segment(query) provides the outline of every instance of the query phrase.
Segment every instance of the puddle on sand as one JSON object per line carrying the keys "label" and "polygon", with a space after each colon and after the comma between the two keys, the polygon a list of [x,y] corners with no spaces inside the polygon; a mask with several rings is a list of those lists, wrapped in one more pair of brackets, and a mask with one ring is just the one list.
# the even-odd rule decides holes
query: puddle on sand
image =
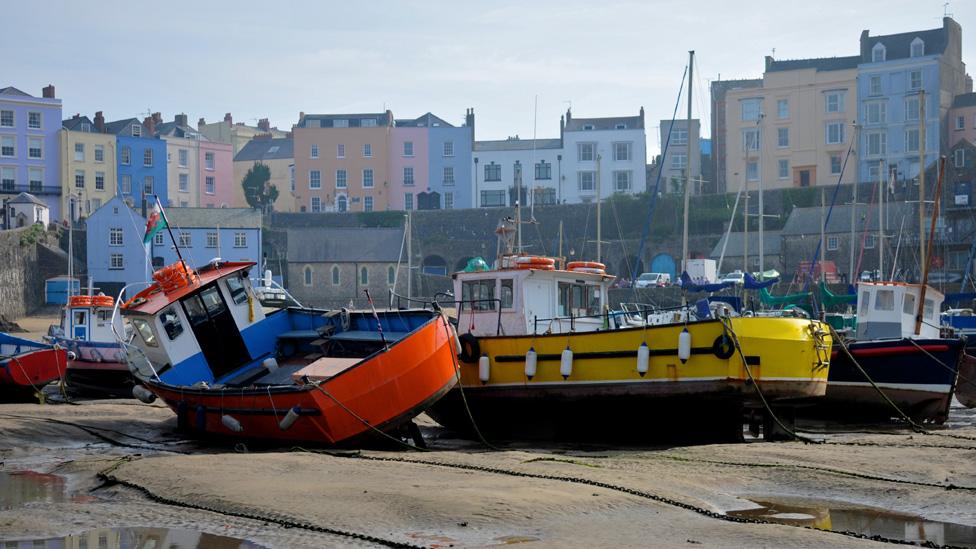
{"label": "puddle on sand", "polygon": [[887,538],[918,542],[930,541],[940,545],[976,547],[976,527],[952,523],[925,520],[916,516],[877,509],[852,506],[835,502],[793,502],[785,503],[781,501],[750,500],[763,508],[728,512],[730,516],[759,519],[789,525],[811,527],[824,530],[858,532],[869,536],[880,535]]}
{"label": "puddle on sand", "polygon": [[52,548],[149,549],[254,549],[263,547],[246,540],[189,530],[178,529],[134,527],[132,528],[97,529],[58,538],[38,539],[10,540],[3,542],[4,549],[17,548]]}
{"label": "puddle on sand", "polygon": [[68,499],[64,478],[59,476],[28,471],[21,471],[17,472],[0,472],[0,510],[6,510],[33,502],[62,502]]}
{"label": "puddle on sand", "polygon": [[510,536],[506,536],[494,538],[495,541],[500,541],[505,544],[514,544],[525,543],[534,541],[538,541],[541,539],[536,537],[530,536],[512,535]]}

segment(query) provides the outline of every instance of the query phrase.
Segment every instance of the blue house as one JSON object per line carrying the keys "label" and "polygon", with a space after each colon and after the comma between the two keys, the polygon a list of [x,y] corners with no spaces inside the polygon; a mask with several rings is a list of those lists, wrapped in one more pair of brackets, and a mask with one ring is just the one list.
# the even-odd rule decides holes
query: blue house
{"label": "blue house", "polygon": [[106,133],[115,134],[117,141],[116,156],[118,167],[117,193],[127,199],[137,208],[141,208],[145,195],[157,195],[164,205],[168,203],[168,196],[166,150],[166,142],[158,137],[135,118],[130,118],[107,123],[105,127]]}
{"label": "blue house", "polygon": [[945,17],[941,28],[872,37],[866,29],[860,37],[860,60],[857,79],[858,120],[861,130],[859,141],[859,182],[875,182],[889,169],[895,169],[898,181],[909,181],[918,176],[920,168],[920,134],[919,127],[920,97],[925,97],[925,164],[929,165],[947,151],[948,131],[947,116],[953,97],[972,90],[972,81],[966,73],[961,56],[961,26],[951,18]]}
{"label": "blue house", "polygon": [[[116,196],[93,213],[87,220],[87,262],[88,274],[95,286],[107,294],[117,295],[124,285],[151,280],[152,268],[170,264],[177,260],[177,255],[168,231],[159,232],[149,246],[142,245],[146,220],[120,197]],[[262,216],[258,210],[239,208],[172,208],[165,210],[173,235],[179,243],[183,258],[192,266],[199,267],[216,257],[231,261],[256,261],[260,266],[262,258],[261,236]]]}

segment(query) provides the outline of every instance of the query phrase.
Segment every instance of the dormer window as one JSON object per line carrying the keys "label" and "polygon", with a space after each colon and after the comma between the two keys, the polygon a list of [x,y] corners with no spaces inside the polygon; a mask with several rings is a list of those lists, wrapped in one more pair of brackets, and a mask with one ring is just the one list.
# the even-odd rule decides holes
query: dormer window
{"label": "dormer window", "polygon": [[872,49],[872,62],[884,62],[886,59],[886,49],[884,45],[878,42]]}
{"label": "dormer window", "polygon": [[585,130],[594,130],[594,125],[590,124],[585,124],[582,129]]}
{"label": "dormer window", "polygon": [[615,129],[619,130],[623,130],[627,129],[627,125],[623,123],[619,123],[615,125]]}
{"label": "dormer window", "polygon": [[911,44],[910,56],[914,58],[915,57],[921,57],[925,55],[924,41],[919,38],[915,38]]}

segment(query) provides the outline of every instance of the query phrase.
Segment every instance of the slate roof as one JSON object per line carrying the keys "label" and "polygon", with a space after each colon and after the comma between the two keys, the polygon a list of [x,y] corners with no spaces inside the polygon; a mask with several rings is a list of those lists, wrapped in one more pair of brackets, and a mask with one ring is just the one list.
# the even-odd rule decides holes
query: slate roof
{"label": "slate roof", "polygon": [[961,94],[956,96],[953,101],[952,108],[958,108],[963,107],[976,106],[976,93],[970,92],[971,93]]}
{"label": "slate roof", "polygon": [[29,193],[25,192],[21,192],[15,197],[7,201],[8,204],[33,204],[47,207],[47,204]]}
{"label": "slate roof", "polygon": [[[794,208],[781,231],[782,237],[793,236],[818,236],[821,229],[821,207]],[[903,228],[906,235],[911,231],[915,231],[918,217],[917,205],[895,202],[885,203],[886,228],[889,232],[898,231],[902,218],[906,219]],[[835,205],[831,214],[825,233],[830,234],[842,233],[849,234],[851,229],[851,205]],[[879,218],[876,204],[866,205],[858,205],[857,217],[855,219],[855,231],[864,231],[864,223],[870,218],[868,230],[877,231]]]}
{"label": "slate roof", "polygon": [[924,52],[926,56],[944,53],[947,43],[948,33],[944,25],[940,28],[887,35],[871,36],[867,30],[863,31],[860,39],[861,63],[872,63],[872,50],[877,43],[882,43],[886,50],[885,60],[910,58],[910,43],[916,38],[921,38],[925,45]]}
{"label": "slate roof", "polygon": [[[559,138],[545,139],[511,139],[501,140],[475,141],[474,146],[474,151],[503,151],[526,150],[557,149],[561,148],[562,144]],[[535,145],[533,148],[533,141]]]}
{"label": "slate roof", "polygon": [[[780,231],[765,231],[763,242],[764,251],[763,255],[779,255],[781,252],[781,236]],[[744,251],[743,245],[745,240],[743,232],[733,232],[728,235],[728,244],[725,251],[725,257],[729,257],[742,256]],[[750,230],[748,239],[750,254],[755,254],[759,247],[759,239],[758,232]],[[711,252],[710,258],[717,259],[721,256],[723,243],[725,236],[724,234],[719,240]]]}
{"label": "slate roof", "polygon": [[12,86],[7,86],[9,87],[0,88],[0,95],[16,96],[29,97],[34,97],[29,94],[18,89]]}
{"label": "slate roof", "polygon": [[394,122],[397,127],[442,127],[453,128],[454,126],[441,118],[429,112],[415,119],[399,119]]}
{"label": "slate roof", "polygon": [[624,124],[628,130],[635,129],[644,129],[644,124],[643,119],[639,116],[628,116],[626,117],[584,118],[571,118],[566,122],[565,131],[591,131],[582,129],[586,125],[592,125],[594,130],[614,130],[618,124]]}
{"label": "slate roof", "polygon": [[156,132],[158,136],[166,136],[184,138],[191,136],[190,138],[202,141],[210,141],[202,133],[191,127],[178,124],[174,121],[169,122],[164,122],[156,125]]}
{"label": "slate roof", "polygon": [[[362,127],[362,121],[368,119],[376,120],[376,127],[381,127],[390,126],[392,122],[392,113],[388,111],[384,113],[337,114],[306,114],[296,126],[300,128],[313,128],[317,127],[328,128],[332,128],[335,120],[348,120],[348,127]],[[309,123],[313,121],[319,121],[320,127]]]}
{"label": "slate roof", "polygon": [[87,122],[88,126],[90,132],[95,130],[94,124],[92,122],[87,116],[80,116],[76,118],[74,117],[63,120],[62,126],[69,131],[82,131],[81,129],[82,123]]}
{"label": "slate roof", "polygon": [[[131,124],[138,124],[142,127],[142,123],[135,117],[131,118],[108,122],[105,125],[105,133],[117,135],[122,134],[127,135],[131,135]],[[143,133],[145,137],[145,128],[143,128]]]}
{"label": "slate roof", "polygon": [[813,58],[809,59],[781,60],[774,60],[771,58],[767,58],[766,72],[777,72],[794,70],[813,69],[817,71],[830,71],[852,69],[856,69],[861,60],[861,56],[847,56],[845,57]]}
{"label": "slate roof", "polygon": [[319,228],[288,229],[288,263],[298,263],[333,262],[337,263],[366,262],[379,262],[396,263],[401,256],[404,232],[402,228]]}
{"label": "slate roof", "polygon": [[164,211],[167,219],[174,228],[210,228],[214,227],[229,228],[249,228],[260,229],[262,225],[262,215],[259,210],[247,208],[169,208]]}
{"label": "slate roof", "polygon": [[294,159],[293,138],[277,138],[275,139],[253,139],[245,144],[245,145],[234,157],[234,162],[243,161],[273,160],[282,159]]}

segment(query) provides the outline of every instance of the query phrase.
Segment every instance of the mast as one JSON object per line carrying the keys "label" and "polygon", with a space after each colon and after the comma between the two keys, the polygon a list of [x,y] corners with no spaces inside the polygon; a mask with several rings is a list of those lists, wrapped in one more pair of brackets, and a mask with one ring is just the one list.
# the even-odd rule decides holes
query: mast
{"label": "mast", "polygon": [[884,268],[884,233],[885,229],[884,224],[884,174],[883,170],[884,164],[884,160],[879,160],[879,193],[878,197],[879,227],[879,236],[877,244],[879,252],[879,265],[878,267],[879,279],[883,276]]}
{"label": "mast", "polygon": [[559,225],[558,253],[557,257],[561,258],[565,257],[563,255],[563,220],[560,220]]}
{"label": "mast", "polygon": [[824,244],[825,238],[825,192],[823,188],[821,190],[821,211],[820,234],[820,243],[819,247],[820,251],[820,262],[819,269],[821,282],[825,282],[824,264],[825,262],[825,248]]}
{"label": "mast", "polygon": [[516,199],[515,203],[516,241],[516,253],[521,254],[522,252],[522,233],[521,204],[522,174],[522,168],[517,162],[514,174],[515,182]]}
{"label": "mast", "polygon": [[[762,134],[762,122],[765,114],[760,111],[757,123],[757,135],[759,152],[757,170],[758,174],[758,244],[759,272],[759,280],[763,281],[764,265],[764,221],[765,217],[764,206],[763,150],[764,148],[764,137]],[[749,272],[748,270],[743,272]]]}
{"label": "mast", "polygon": [[919,184],[919,198],[919,262],[923,262],[926,258],[925,251],[924,225],[925,213],[925,173],[926,169],[925,152],[925,141],[926,137],[925,132],[926,128],[925,123],[926,116],[925,101],[925,93],[923,89],[919,93],[919,157],[920,161]]}
{"label": "mast", "polygon": [[[928,238],[930,240],[928,249],[930,255],[933,248],[931,240],[934,239],[937,218],[939,214],[939,208],[946,157],[942,155],[937,162],[938,172],[934,197],[933,214],[931,218],[931,224]],[[914,334],[919,336],[923,317],[925,300],[931,256],[923,257],[922,270],[922,277],[920,287],[920,294],[916,319]],[[924,238],[925,234],[920,232],[920,238]]]}
{"label": "mast", "polygon": [[68,267],[68,297],[73,296],[73,234],[74,214],[73,207],[74,197],[69,194],[69,223],[68,227],[69,235],[68,244],[69,248]]}
{"label": "mast", "polygon": [[406,233],[407,271],[407,299],[409,300],[412,296],[412,284],[413,280],[412,263],[412,222],[411,213],[408,209],[406,217]]}
{"label": "mast", "polygon": [[532,158],[532,175],[529,193],[530,209],[530,221],[535,222],[534,212],[535,198],[534,194],[536,189],[535,184],[537,175],[536,172],[536,157],[537,135],[537,120],[538,98],[538,93],[535,97],[534,108],[533,135]]}
{"label": "mast", "polygon": [[748,221],[749,217],[749,201],[748,178],[747,173],[744,177],[744,182],[743,186],[745,190],[744,208],[743,215],[744,220],[743,257],[743,265],[742,269],[745,273],[748,267],[749,249],[748,245],[749,241],[748,237],[749,233]]}
{"label": "mast", "polygon": [[851,211],[850,230],[851,234],[849,244],[850,255],[849,264],[849,284],[853,285],[858,280],[854,272],[854,258],[856,217],[858,186],[856,180],[853,184],[853,192],[851,206]]}
{"label": "mast", "polygon": [[[685,167],[685,176],[683,212],[682,253],[682,272],[686,271],[689,257],[688,246],[688,233],[690,196],[691,186],[690,167],[691,163],[688,160]],[[688,82],[687,120],[686,131],[690,135],[692,111],[693,70],[694,56],[694,50],[689,51]],[[690,149],[690,137],[687,141]]]}
{"label": "mast", "polygon": [[602,201],[601,190],[601,155],[598,153],[596,157],[596,193],[597,197],[596,210],[596,261],[601,262],[602,241],[601,218],[601,205]]}

